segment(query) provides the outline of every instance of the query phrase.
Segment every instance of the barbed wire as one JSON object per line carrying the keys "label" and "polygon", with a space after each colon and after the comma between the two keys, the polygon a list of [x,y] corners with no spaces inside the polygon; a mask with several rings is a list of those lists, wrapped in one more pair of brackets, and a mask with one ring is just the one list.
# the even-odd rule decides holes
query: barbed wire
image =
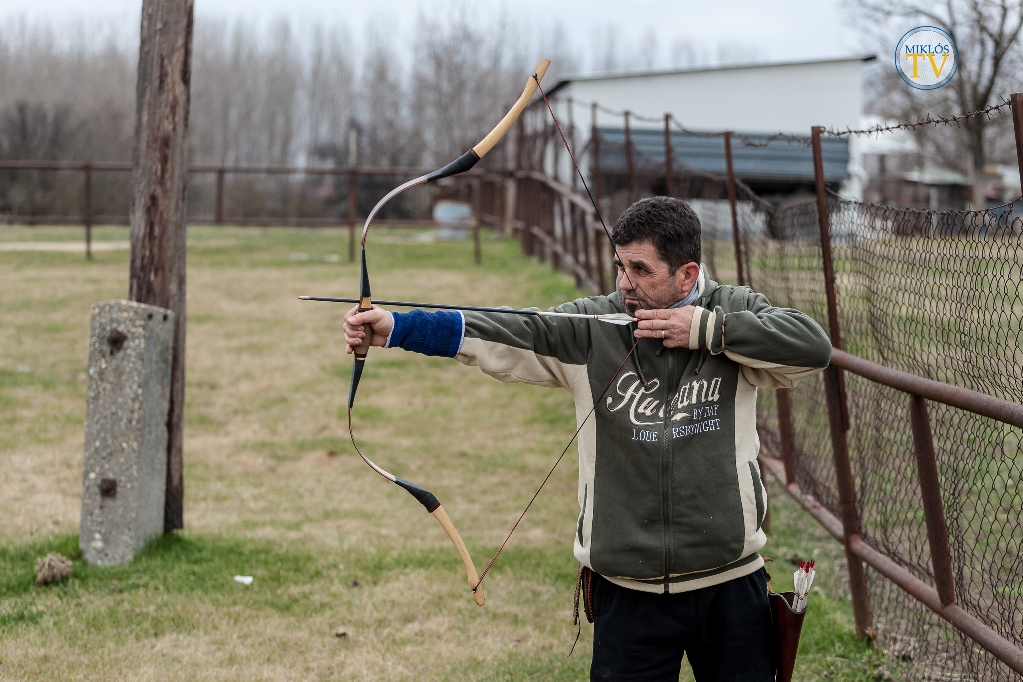
{"label": "barbed wire", "polygon": [[[934,125],[946,125],[960,127],[960,122],[970,118],[983,115],[990,118],[992,114],[1012,104],[1006,96],[1000,96],[1000,102],[986,107],[977,111],[943,117],[935,117],[928,113],[926,118],[915,122],[902,122],[895,124],[879,124],[870,128],[837,130],[829,128],[822,132],[830,137],[844,137],[856,135],[874,135],[904,129],[912,129]],[[732,138],[747,147],[766,147],[773,141],[781,139],[806,146],[812,146],[811,138],[803,136],[779,132],[757,139],[740,133],[732,132]],[[598,111],[610,115],[624,117],[627,113],[631,119],[647,123],[662,123],[666,118],[647,116],[626,110],[616,110],[596,102],[587,102],[567,97],[568,104],[594,108]],[[665,115],[674,127],[685,134],[697,137],[719,137],[725,135],[726,131],[696,131],[683,126],[672,113],[666,111]]]}
{"label": "barbed wire", "polygon": [[[807,146],[811,145],[811,138],[780,132],[768,135],[762,139],[756,139],[744,134],[728,131],[701,131],[693,130],[682,125],[674,114],[666,112],[669,121],[677,130],[691,136],[704,138],[723,137],[727,132],[731,132],[732,138],[747,147],[766,147],[774,140],[782,139]],[[570,98],[569,104],[593,108],[608,115],[623,117],[628,114],[631,119],[647,123],[664,123],[664,117],[655,117],[647,116],[631,111],[613,109],[596,102],[586,102]]]}
{"label": "barbed wire", "polygon": [[960,127],[959,123],[969,118],[983,115],[990,118],[992,113],[1011,105],[1010,100],[1002,96],[999,104],[990,105],[980,110],[968,113],[936,118],[929,113],[926,118],[915,122],[903,122],[896,124],[879,124],[870,128],[858,130],[847,129],[840,131],[829,129],[825,130],[824,134],[835,137],[841,137],[855,135],[872,135],[904,129],[912,129],[932,125],[946,125]]}

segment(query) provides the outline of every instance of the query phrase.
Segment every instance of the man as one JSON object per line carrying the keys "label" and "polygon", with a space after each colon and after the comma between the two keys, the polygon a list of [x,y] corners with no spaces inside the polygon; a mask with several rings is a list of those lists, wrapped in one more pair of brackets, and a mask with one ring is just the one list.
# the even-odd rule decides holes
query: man
{"label": "man", "polygon": [[[579,435],[579,513],[574,545],[576,559],[594,572],[594,647],[590,680],[678,680],[683,653],[687,655],[697,681],[773,680],[773,634],[761,549],[767,541],[761,526],[768,504],[757,461],[756,390],[788,387],[828,366],[831,344],[816,322],[798,311],[772,307],[766,298],[746,287],[724,286],[710,280],[700,264],[701,232],[698,216],[683,201],[659,196],[634,203],[614,226],[618,291],[610,295],[581,299],[559,306],[560,312],[606,313],[626,311],[639,320],[630,328],[590,321],[479,313],[350,311],[344,327],[349,353],[371,328],[374,344],[455,358],[498,379],[567,388],[573,394],[579,421],[598,405]],[[631,359],[611,381],[635,339],[640,339]]]}

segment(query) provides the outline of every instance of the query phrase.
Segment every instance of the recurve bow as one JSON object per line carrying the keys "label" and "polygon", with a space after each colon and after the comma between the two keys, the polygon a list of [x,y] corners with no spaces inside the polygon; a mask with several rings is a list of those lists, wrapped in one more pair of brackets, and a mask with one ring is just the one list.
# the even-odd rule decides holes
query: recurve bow
{"label": "recurve bow", "polygon": [[[366,242],[370,225],[381,208],[397,195],[412,187],[455,175],[469,170],[492,149],[508,131],[529,102],[550,64],[549,59],[542,59],[530,77],[520,97],[495,128],[476,145],[452,162],[437,170],[409,181],[393,189],[378,202],[366,219],[361,237],[360,291],[358,307],[359,312],[370,310],[373,306],[366,254]],[[355,348],[348,402],[348,423],[350,436],[353,444],[363,461],[379,474],[408,491],[436,518],[453,544],[464,565],[469,586],[476,604],[482,606],[485,600],[480,578],[469,552],[455,526],[435,495],[427,489],[397,476],[383,469],[366,456],[357,443],[352,424],[352,413],[358,388],[372,340],[372,333],[368,332],[363,344]]]}

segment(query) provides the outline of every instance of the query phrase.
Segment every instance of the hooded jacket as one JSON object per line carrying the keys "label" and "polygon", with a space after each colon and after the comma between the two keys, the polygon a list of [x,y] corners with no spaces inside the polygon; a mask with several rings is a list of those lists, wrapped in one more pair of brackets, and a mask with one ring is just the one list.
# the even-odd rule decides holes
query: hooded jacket
{"label": "hooded jacket", "polygon": [[[659,339],[642,339],[628,362],[615,374],[632,345],[634,326],[623,327],[590,320],[475,313],[397,313],[387,345],[454,358],[502,381],[566,388],[574,396],[577,423],[583,424],[578,436],[580,509],[573,551],[578,561],[620,586],[650,592],[682,592],[714,585],[755,572],[764,564],[759,554],[767,539],[761,528],[768,502],[757,460],[756,402],[758,389],[788,388],[828,366],[832,344],[818,324],[799,310],[772,307],[767,298],[746,287],[723,286],[709,279],[701,266],[689,348],[666,348]],[[625,311],[621,292],[563,303],[555,311],[603,314]]]}

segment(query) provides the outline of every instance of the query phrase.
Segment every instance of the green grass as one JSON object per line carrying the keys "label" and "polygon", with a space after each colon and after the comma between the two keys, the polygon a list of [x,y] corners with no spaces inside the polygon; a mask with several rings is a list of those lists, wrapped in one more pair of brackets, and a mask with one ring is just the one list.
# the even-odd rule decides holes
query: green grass
{"label": "green grass", "polygon": [[[344,406],[350,363],[339,348],[341,305],[297,302],[297,294],[351,294],[358,269],[345,261],[347,232],[335,230],[193,228],[189,230],[189,335],[185,449],[186,531],[159,539],[127,566],[99,568],[81,562],[77,544],[89,308],[95,302],[124,296],[127,288],[127,251],[99,251],[91,262],[68,252],[0,252],[0,497],[0,679],[248,679],[586,680],[592,639],[588,625],[572,658],[564,658],[575,636],[570,613],[577,566],[570,552],[576,509],[574,457],[563,462],[487,578],[487,606],[478,609],[470,600],[459,561],[443,532],[414,500],[364,467],[347,440]],[[365,450],[381,464],[434,490],[448,509],[478,565],[485,565],[574,429],[574,411],[566,392],[499,383],[450,361],[374,349],[361,389],[355,429]],[[514,241],[484,239],[484,264],[473,263],[471,243],[431,243],[408,231],[378,230],[370,238],[370,262],[375,295],[409,299],[548,306],[579,295],[569,279],[521,256]],[[821,569],[797,664],[797,679],[873,680],[902,675],[896,664],[854,637],[840,546],[771,483],[773,532],[764,554],[774,557],[772,586],[785,590],[798,558],[815,557]],[[75,575],[63,583],[39,588],[32,579],[35,559],[54,550],[75,559]],[[31,239],[78,239],[74,230],[32,228]],[[293,254],[339,254],[341,263],[292,259]],[[232,580],[238,574],[255,577],[249,588]],[[110,230],[105,239],[125,239],[127,233]]]}
{"label": "green grass", "polygon": [[[334,557],[311,548],[282,547],[266,542],[204,534],[174,533],[151,544],[131,564],[118,567],[94,567],[82,562],[75,535],[58,535],[36,543],[9,543],[0,548],[0,635],[15,640],[27,630],[37,630],[44,635],[60,632],[72,649],[100,641],[108,646],[157,641],[170,633],[204,629],[204,614],[210,610],[227,615],[218,626],[229,627],[271,615],[288,620],[320,619],[351,609],[344,622],[354,632],[372,630],[378,623],[355,614],[362,595],[417,571],[432,580],[448,581],[452,560],[446,548],[431,551],[346,553],[342,565]],[[803,631],[797,667],[797,679],[880,680],[903,677],[903,667],[855,637],[839,547],[776,486],[770,487],[772,532],[766,553],[775,557],[768,566],[774,590],[791,589],[791,574],[800,559],[814,557],[821,573]],[[587,637],[570,659],[563,659],[571,644],[571,632],[561,626],[550,629],[555,651],[545,656],[512,654],[498,662],[473,661],[468,665],[434,671],[436,679],[585,680],[589,657]],[[575,565],[563,547],[533,549],[512,547],[504,553],[492,576],[499,581],[522,581],[530,591],[540,586],[565,598],[574,589]],[[56,585],[41,587],[34,584],[34,559],[54,550],[74,559],[75,576]],[[537,614],[504,614],[489,617],[481,611],[470,626],[484,629],[493,618],[509,619],[511,626],[524,625]],[[252,587],[232,581],[236,573],[255,577]],[[457,605],[434,601],[433,608],[458,610]],[[4,664],[17,672],[19,660],[8,658]],[[191,605],[201,602],[203,610],[192,610]],[[332,632],[318,632],[320,638],[330,637]]]}

